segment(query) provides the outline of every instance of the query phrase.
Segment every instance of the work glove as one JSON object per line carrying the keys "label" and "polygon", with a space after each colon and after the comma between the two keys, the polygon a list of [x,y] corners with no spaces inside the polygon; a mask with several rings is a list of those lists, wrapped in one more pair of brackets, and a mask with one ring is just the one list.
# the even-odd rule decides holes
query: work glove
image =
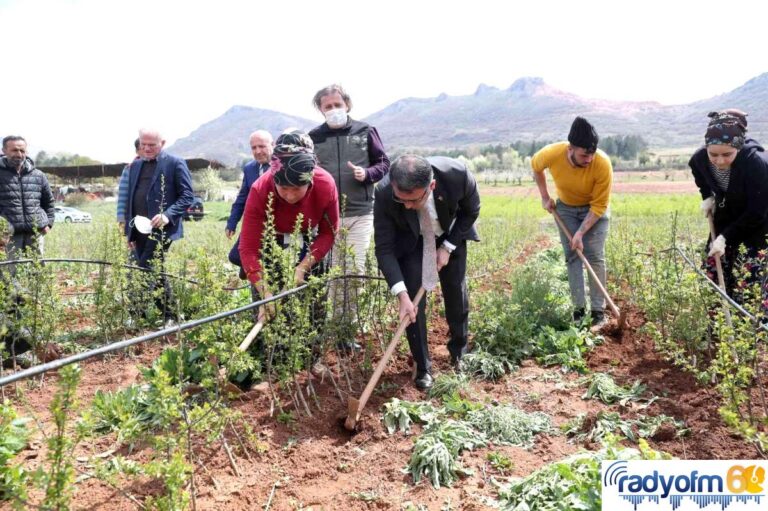
{"label": "work glove", "polygon": [[722,235],[718,235],[715,240],[711,243],[710,250],[708,256],[723,256],[725,251],[725,239]]}
{"label": "work glove", "polygon": [[702,201],[700,207],[701,211],[705,218],[709,216],[714,214],[715,204],[715,199],[712,195]]}

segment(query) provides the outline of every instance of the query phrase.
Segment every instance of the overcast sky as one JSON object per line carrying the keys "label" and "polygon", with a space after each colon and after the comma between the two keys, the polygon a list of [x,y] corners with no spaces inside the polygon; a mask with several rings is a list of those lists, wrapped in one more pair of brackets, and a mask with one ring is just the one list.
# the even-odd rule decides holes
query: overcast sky
{"label": "overcast sky", "polygon": [[33,156],[38,150],[75,152],[108,162],[129,160],[139,126],[159,126],[170,143],[238,104],[276,110],[321,121],[310,100],[318,88],[335,81],[344,85],[354,100],[353,117],[362,118],[404,97],[472,94],[480,82],[504,89],[521,76],[539,76],[554,87],[586,97],[625,100],[650,100],[668,104],[685,103],[727,92],[768,70],[767,1],[738,2],[651,0],[640,2],[602,1],[433,1],[429,0],[347,1],[293,1],[33,0],[0,0],[2,59],[0,135],[20,134],[27,138]]}

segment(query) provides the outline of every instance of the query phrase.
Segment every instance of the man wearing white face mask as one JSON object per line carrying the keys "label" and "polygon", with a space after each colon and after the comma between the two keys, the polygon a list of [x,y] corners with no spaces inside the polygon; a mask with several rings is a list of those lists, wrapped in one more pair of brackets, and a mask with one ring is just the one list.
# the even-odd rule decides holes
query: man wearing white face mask
{"label": "man wearing white face mask", "polygon": [[[326,122],[308,132],[313,141],[319,165],[333,176],[338,191],[341,210],[341,227],[345,235],[337,236],[332,255],[332,265],[340,267],[345,274],[364,273],[366,256],[373,231],[373,215],[374,185],[388,173],[390,163],[377,130],[366,123],[351,119],[348,114],[352,106],[351,98],[339,84],[333,84],[319,90],[314,96],[313,104],[324,115]],[[348,320],[354,319],[353,300],[348,304],[343,304],[343,310],[349,313]],[[345,339],[346,348],[359,348],[350,339]],[[336,298],[339,286],[333,286],[332,295]],[[340,300],[335,300],[338,314],[341,308]],[[352,257],[346,262],[345,253]],[[349,292],[344,292],[344,297],[349,297]]]}

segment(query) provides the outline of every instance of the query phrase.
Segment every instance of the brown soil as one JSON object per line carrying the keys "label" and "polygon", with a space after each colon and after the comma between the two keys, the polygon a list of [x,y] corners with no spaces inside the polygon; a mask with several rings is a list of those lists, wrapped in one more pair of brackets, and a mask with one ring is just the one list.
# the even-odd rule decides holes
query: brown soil
{"label": "brown soil", "polygon": [[[380,406],[393,397],[408,400],[424,400],[424,395],[412,386],[408,356],[401,350],[387,369],[364,412],[355,435],[340,427],[347,414],[347,404],[339,400],[330,381],[314,381],[321,407],[312,406],[312,417],[294,413],[298,419],[286,426],[271,415],[269,393],[254,389],[231,402],[259,437],[244,453],[231,431],[227,434],[239,476],[220,442],[208,446],[199,441],[194,450],[200,460],[195,476],[197,509],[233,510],[262,509],[268,502],[272,510],[303,509],[351,510],[402,509],[407,502],[436,510],[448,505],[453,509],[490,509],[481,499],[496,496],[490,477],[524,476],[547,463],[558,460],[583,448],[561,435],[541,435],[531,450],[495,445],[462,454],[461,463],[475,473],[449,488],[434,489],[426,481],[414,486],[409,475],[403,472],[409,460],[414,436],[388,435],[381,421]],[[587,357],[591,370],[610,372],[620,384],[629,384],[639,379],[659,398],[644,414],[654,415],[663,413],[685,421],[691,432],[690,436],[677,440],[670,431],[662,431],[649,443],[656,448],[686,459],[755,458],[758,454],[752,446],[731,435],[718,416],[719,398],[712,389],[698,386],[690,376],[668,363],[653,350],[652,341],[637,331],[645,321],[641,313],[633,309],[629,315],[629,330],[608,332],[605,342]],[[638,413],[631,408],[623,409],[581,399],[586,387],[579,383],[579,375],[561,373],[558,368],[544,368],[526,361],[521,369],[494,383],[473,381],[470,398],[478,401],[512,403],[528,411],[542,411],[550,415],[557,427],[581,413],[593,414],[608,407],[629,418]],[[138,381],[137,365],[149,365],[164,347],[159,342],[133,354],[90,360],[83,364],[83,377],[77,393],[85,405],[97,389],[114,390]],[[126,495],[93,478],[76,484],[73,509],[108,510],[139,509]],[[51,374],[42,385],[24,391],[24,399],[16,399],[20,414],[36,416],[47,432],[52,428],[47,410],[57,376]],[[448,371],[447,327],[442,317],[432,316],[430,346],[437,374]],[[89,472],[86,457],[114,448],[113,438],[104,437],[84,442],[77,448],[79,470]],[[39,465],[45,456],[44,441],[38,432],[31,446],[19,455],[31,469]],[[162,491],[156,482],[140,481],[125,484],[121,489],[139,500]],[[515,462],[511,473],[501,474],[485,459],[489,452],[499,452]],[[152,454],[139,445],[129,457],[145,461]],[[352,377],[357,396],[367,381],[359,372]],[[545,242],[538,239],[531,250],[539,249]],[[299,380],[306,385],[306,373]]]}

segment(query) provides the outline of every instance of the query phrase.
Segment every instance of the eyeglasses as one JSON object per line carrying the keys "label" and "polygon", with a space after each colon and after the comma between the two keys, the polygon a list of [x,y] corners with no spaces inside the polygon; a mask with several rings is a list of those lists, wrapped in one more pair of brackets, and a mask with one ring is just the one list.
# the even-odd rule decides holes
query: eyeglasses
{"label": "eyeglasses", "polygon": [[427,186],[423,194],[419,198],[415,199],[404,199],[400,198],[395,195],[394,190],[392,190],[392,197],[394,202],[401,204],[416,204],[422,201],[426,197],[430,190],[430,186]]}

